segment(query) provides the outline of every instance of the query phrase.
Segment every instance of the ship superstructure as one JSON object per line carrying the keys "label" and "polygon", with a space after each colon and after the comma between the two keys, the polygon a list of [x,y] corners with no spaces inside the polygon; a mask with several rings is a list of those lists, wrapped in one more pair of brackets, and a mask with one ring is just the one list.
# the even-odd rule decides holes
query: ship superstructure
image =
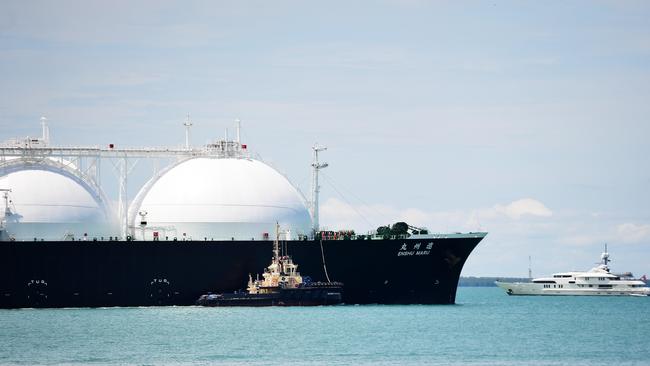
{"label": "ship superstructure", "polygon": [[279,239],[279,224],[276,224],[276,236],[273,245],[273,256],[271,262],[262,275],[263,279],[259,279],[253,280],[250,274],[247,290],[250,294],[255,294],[270,293],[280,288],[287,289],[294,289],[303,285],[303,279],[298,270],[298,265],[294,263],[291,257],[285,253],[281,256],[280,252]]}

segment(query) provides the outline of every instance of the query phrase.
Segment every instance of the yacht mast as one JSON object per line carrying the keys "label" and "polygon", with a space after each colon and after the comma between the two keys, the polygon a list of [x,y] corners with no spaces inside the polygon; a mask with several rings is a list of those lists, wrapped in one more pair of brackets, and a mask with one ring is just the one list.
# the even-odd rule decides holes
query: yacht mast
{"label": "yacht mast", "polygon": [[605,242],[605,250],[601,255],[602,264],[606,267],[608,267],[608,263],[612,260],[609,259],[609,254],[607,249],[607,245]]}

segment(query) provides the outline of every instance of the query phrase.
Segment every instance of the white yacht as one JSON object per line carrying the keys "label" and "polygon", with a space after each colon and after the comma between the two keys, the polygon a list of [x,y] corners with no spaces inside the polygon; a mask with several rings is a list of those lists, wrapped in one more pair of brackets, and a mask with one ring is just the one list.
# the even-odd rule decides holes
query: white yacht
{"label": "white yacht", "polygon": [[642,296],[650,296],[650,290],[642,280],[634,279],[631,273],[619,274],[611,273],[608,265],[610,261],[606,245],[601,257],[601,262],[597,267],[585,272],[567,272],[554,274],[550,277],[536,278],[529,282],[520,282],[512,283],[496,281],[497,286],[506,290],[508,295],[563,295]]}

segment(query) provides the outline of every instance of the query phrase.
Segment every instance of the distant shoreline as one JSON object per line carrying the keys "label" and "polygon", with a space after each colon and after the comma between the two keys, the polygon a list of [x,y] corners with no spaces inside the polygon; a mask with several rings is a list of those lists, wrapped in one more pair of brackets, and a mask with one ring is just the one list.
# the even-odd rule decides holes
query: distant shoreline
{"label": "distant shoreline", "polygon": [[527,282],[531,280],[529,278],[507,277],[474,277],[472,276],[466,277],[460,276],[458,287],[496,287],[495,282],[497,280],[507,282]]}

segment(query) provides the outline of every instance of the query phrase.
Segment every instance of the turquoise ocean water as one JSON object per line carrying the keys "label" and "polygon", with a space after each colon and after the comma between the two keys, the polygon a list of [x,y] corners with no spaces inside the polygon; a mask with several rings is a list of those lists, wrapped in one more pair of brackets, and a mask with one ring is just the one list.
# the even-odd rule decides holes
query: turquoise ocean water
{"label": "turquoise ocean water", "polygon": [[344,306],[305,308],[214,308],[184,307],[0,310],[0,364],[188,365],[193,364],[260,365],[536,365],[650,365],[650,298],[622,297],[508,297],[498,288],[459,288],[457,305],[363,306]]}

